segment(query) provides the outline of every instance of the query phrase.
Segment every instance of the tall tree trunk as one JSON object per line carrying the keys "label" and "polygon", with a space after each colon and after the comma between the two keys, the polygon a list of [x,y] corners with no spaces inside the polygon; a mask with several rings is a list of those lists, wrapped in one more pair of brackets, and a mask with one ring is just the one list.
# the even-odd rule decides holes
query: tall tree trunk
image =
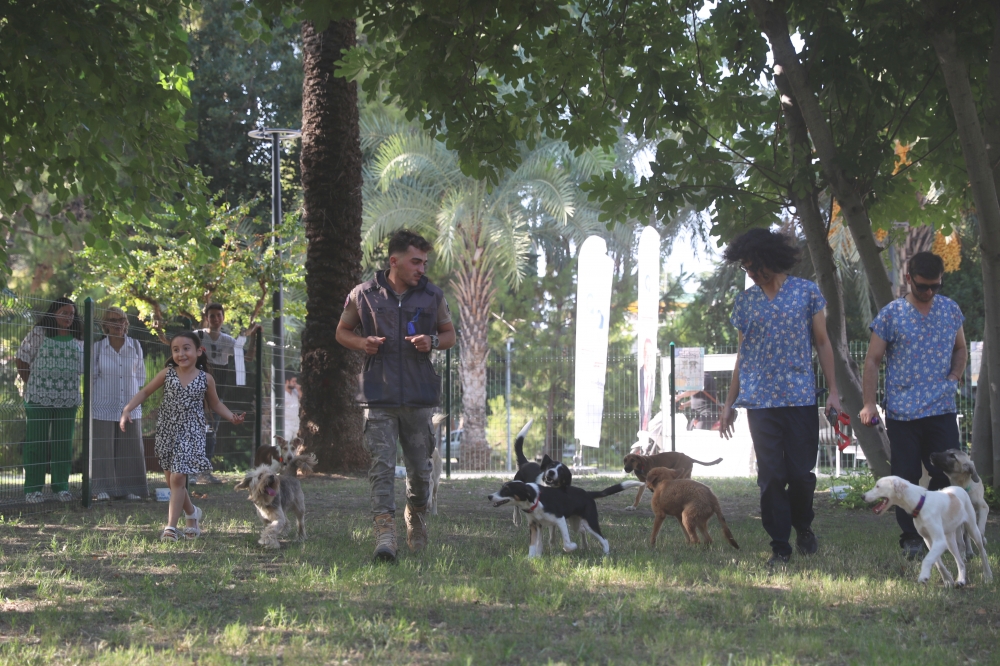
{"label": "tall tree trunk", "polygon": [[788,129],[787,133],[795,177],[802,182],[797,187],[794,182],[789,189],[791,201],[795,207],[805,235],[819,285],[827,301],[827,330],[833,349],[837,383],[843,409],[851,416],[855,434],[874,474],[880,477],[890,474],[888,436],[882,424],[872,428],[861,427],[859,413],[863,406],[861,377],[857,363],[851,357],[847,337],[842,284],[837,271],[832,249],[829,244],[827,228],[817,200],[817,191],[810,162],[811,152],[807,129],[786,76],[778,74],[775,79],[781,98],[781,105]]}
{"label": "tall tree trunk", "polygon": [[461,463],[464,469],[484,470],[489,468],[491,453],[485,434],[487,397],[486,382],[486,368],[488,353],[488,330],[490,307],[495,293],[492,270],[481,270],[474,257],[461,261],[455,276],[455,290],[462,326],[460,344],[459,370],[462,389],[463,429],[461,444]]}
{"label": "tall tree trunk", "polygon": [[[989,357],[984,334],[984,339],[973,422],[972,439],[972,455],[980,475],[997,488],[1000,481],[1000,446],[995,446],[991,401],[987,399],[979,399],[983,394],[978,387],[989,387]],[[993,177],[995,190],[1000,193],[1000,7],[994,6],[994,33],[989,58],[987,90],[983,105],[984,127],[989,163],[993,165]],[[985,265],[988,258],[981,243],[981,259]],[[984,280],[986,269],[984,265]]]}
{"label": "tall tree trunk", "polygon": [[894,299],[889,275],[882,261],[867,211],[860,195],[855,188],[855,183],[845,175],[838,162],[837,149],[830,126],[792,44],[788,30],[784,1],[749,0],[750,7],[771,44],[776,72],[787,76],[823,170],[840,205],[868,278],[878,309],[883,308]]}
{"label": "tall tree trunk", "polygon": [[308,244],[306,262],[307,317],[302,337],[302,372],[301,429],[307,447],[318,456],[320,471],[360,471],[367,468],[370,459],[363,447],[362,414],[355,401],[361,356],[336,342],[335,333],[347,294],[361,279],[362,170],[357,92],[356,83],[335,76],[335,62],[341,58],[343,51],[356,45],[355,20],[332,21],[325,31],[317,32],[311,21],[302,24],[304,81],[303,94],[301,170],[303,191],[303,220]]}
{"label": "tall tree trunk", "polygon": [[[1000,285],[1000,202],[997,198],[996,177],[987,152],[986,141],[981,128],[966,65],[957,52],[954,33],[947,29],[931,32],[930,39],[939,60],[954,115],[978,218],[985,307],[984,355],[985,377],[981,375],[977,390],[977,403],[988,399],[990,412],[990,438],[988,442],[980,438],[979,446],[989,444],[994,461],[1000,459],[1000,362]],[[992,481],[993,487],[1000,487],[1000,480],[994,472]],[[932,27],[941,24],[931,20]]]}

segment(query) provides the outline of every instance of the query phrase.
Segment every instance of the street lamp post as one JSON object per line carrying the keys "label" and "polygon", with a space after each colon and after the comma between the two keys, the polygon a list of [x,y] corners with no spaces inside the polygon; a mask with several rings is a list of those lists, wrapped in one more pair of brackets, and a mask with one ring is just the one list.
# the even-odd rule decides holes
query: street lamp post
{"label": "street lamp post", "polygon": [[[274,345],[271,362],[272,382],[272,442],[274,437],[284,434],[284,335],[282,317],[283,308],[282,295],[282,284],[279,272],[273,296],[273,309],[272,334]],[[276,249],[279,268],[281,259],[280,252],[277,248],[280,240],[276,233],[282,218],[280,172],[280,145],[282,141],[293,141],[301,136],[301,130],[273,128],[267,128],[248,132],[249,138],[271,142],[272,217],[271,224],[272,242]]]}

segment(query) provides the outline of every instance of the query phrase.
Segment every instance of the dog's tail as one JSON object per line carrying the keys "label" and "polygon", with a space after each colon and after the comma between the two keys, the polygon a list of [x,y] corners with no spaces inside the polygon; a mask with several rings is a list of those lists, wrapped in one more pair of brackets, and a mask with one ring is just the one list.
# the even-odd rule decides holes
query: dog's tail
{"label": "dog's tail", "polygon": [[704,462],[693,459],[691,459],[693,463],[696,463],[705,466],[710,466],[718,464],[722,462],[723,458],[720,457],[715,460],[711,462]]}
{"label": "dog's tail", "polygon": [[619,493],[629,488],[645,485],[644,483],[636,480],[628,480],[614,485],[600,491],[587,491],[588,496],[595,499],[605,497]]}
{"label": "dog's tail", "polygon": [[284,473],[294,477],[300,469],[307,473],[312,472],[314,467],[318,464],[318,460],[315,454],[311,453],[301,453],[292,459],[286,466]]}
{"label": "dog's tail", "polygon": [[712,507],[722,527],[723,532],[729,543],[736,549],[740,548],[729,528],[717,498],[712,494]]}
{"label": "dog's tail", "polygon": [[533,423],[533,419],[529,419],[528,421],[517,435],[514,446],[517,460],[518,467],[521,467],[529,462],[523,452],[523,445],[525,436]]}

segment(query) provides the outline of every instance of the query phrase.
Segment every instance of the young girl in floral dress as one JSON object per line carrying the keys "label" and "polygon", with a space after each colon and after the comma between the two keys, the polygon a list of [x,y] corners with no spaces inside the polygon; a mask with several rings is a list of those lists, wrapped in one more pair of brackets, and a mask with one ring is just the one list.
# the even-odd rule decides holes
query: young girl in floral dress
{"label": "young girl in floral dress", "polygon": [[[133,410],[162,386],[164,394],[157,422],[155,450],[171,492],[168,513],[168,522],[161,535],[161,541],[177,541],[179,536],[196,539],[201,533],[200,524],[204,513],[192,504],[186,488],[187,476],[211,470],[211,464],[205,454],[206,426],[204,404],[236,426],[243,423],[244,414],[233,414],[218,398],[214,379],[208,371],[208,363],[201,342],[193,332],[183,331],[170,340],[171,357],[166,368],[159,373],[124,406],[119,426],[124,431]],[[178,531],[177,525],[183,511],[187,524],[182,533]]]}

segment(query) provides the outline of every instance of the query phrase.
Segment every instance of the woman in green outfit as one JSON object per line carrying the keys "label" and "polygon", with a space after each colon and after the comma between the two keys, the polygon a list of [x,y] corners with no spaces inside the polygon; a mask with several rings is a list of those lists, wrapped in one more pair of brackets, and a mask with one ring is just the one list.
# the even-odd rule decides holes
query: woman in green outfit
{"label": "woman in green outfit", "polygon": [[44,500],[42,492],[47,466],[51,473],[51,491],[58,500],[65,502],[73,499],[68,486],[72,460],[72,443],[77,411],[81,403],[80,378],[83,371],[83,357],[82,324],[73,302],[66,298],[60,298],[52,303],[47,312],[22,342],[16,358],[18,372],[26,387],[24,393],[27,426],[23,453],[25,502],[38,503]]}

